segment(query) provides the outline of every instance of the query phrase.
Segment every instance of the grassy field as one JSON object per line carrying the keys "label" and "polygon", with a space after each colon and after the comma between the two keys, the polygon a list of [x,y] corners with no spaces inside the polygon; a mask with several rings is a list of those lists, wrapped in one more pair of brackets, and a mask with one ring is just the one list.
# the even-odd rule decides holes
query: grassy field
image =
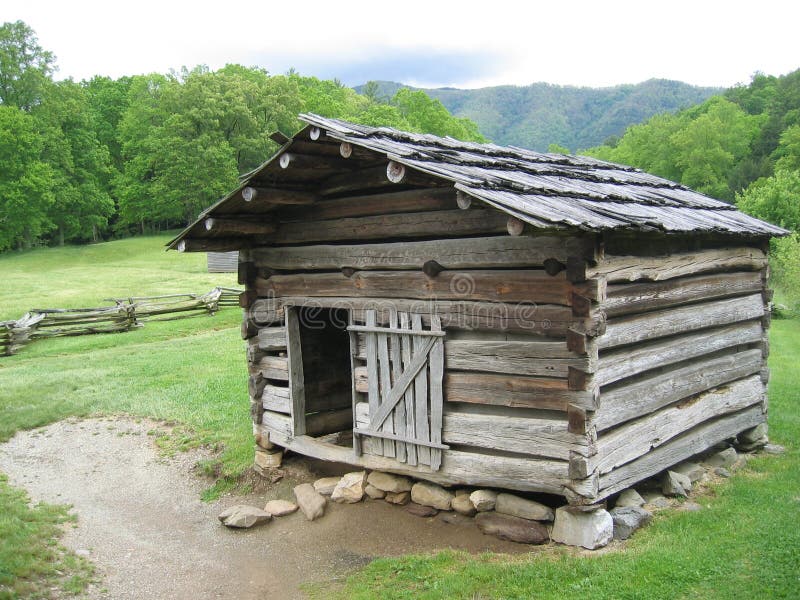
{"label": "grassy field", "polygon": [[[714,489],[702,501],[707,508],[698,513],[670,512],[633,538],[623,552],[600,553],[586,557],[560,547],[518,558],[451,553],[378,560],[339,585],[312,592],[324,598],[561,598],[567,596],[601,598],[795,598],[800,596],[800,459],[796,440],[800,437],[800,387],[795,372],[800,356],[800,321],[773,321],[770,437],[789,448],[786,456],[756,458],[730,481]],[[208,494],[213,495],[228,486],[252,464],[252,439],[249,421],[243,344],[238,333],[240,312],[232,307],[212,316],[149,325],[129,333],[36,341],[13,357],[0,358],[0,442],[18,432],[72,416],[121,413],[178,422],[177,434],[164,442],[172,448],[206,443],[220,447],[219,461],[208,468],[223,476]],[[0,278],[7,283],[0,292],[0,319],[17,317],[30,307],[95,305],[111,295],[206,291],[215,285],[234,285],[233,275],[206,274],[203,254],[163,253],[164,236],[120,241],[83,248],[54,249],[0,256]],[[24,495],[0,478],[0,599],[43,595],[57,579],[67,590],[78,590],[90,571],[88,566],[58,548],[53,540],[56,524],[68,518],[62,507],[29,506]]]}

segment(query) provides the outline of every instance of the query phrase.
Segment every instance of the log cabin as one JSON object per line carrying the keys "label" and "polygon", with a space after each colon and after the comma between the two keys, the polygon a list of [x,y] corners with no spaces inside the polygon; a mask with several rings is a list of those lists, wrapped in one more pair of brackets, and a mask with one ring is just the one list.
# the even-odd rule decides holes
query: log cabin
{"label": "log cabin", "polygon": [[739,212],[733,206],[633,168],[585,157],[550,154],[364,126],[304,113],[305,127],[292,138],[274,133],[280,152],[243,178],[240,186],[210,208],[168,245],[180,251],[239,251],[243,338],[246,342],[252,422],[258,446],[272,454],[287,449],[309,456],[451,485],[483,486],[561,495],[574,505],[592,505],[728,438],[765,422],[770,291],[767,287],[769,237],[787,233],[782,229]]}

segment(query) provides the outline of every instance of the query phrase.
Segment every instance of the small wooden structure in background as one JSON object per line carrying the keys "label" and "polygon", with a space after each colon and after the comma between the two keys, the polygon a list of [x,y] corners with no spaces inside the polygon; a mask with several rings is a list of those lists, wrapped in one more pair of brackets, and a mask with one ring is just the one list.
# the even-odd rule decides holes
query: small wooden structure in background
{"label": "small wooden structure in background", "polygon": [[785,231],[741,213],[729,205],[641,171],[588,158],[547,154],[361,126],[302,114],[308,126],[291,139],[277,135],[282,150],[169,244],[180,251],[239,250],[244,318],[254,430],[262,447],[280,446],[307,455],[449,484],[488,486],[563,495],[573,504],[593,504],[725,439],[765,421],[770,292],[766,287],[768,238]]}
{"label": "small wooden structure in background", "polygon": [[238,271],[238,251],[219,252],[209,251],[207,254],[207,271],[210,273],[233,273]]}

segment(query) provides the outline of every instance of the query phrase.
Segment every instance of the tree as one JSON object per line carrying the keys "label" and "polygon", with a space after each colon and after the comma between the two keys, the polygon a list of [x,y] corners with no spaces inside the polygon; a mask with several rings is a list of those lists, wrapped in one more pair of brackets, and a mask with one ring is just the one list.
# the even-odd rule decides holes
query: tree
{"label": "tree", "polygon": [[771,177],[762,179],[754,183],[738,196],[736,202],[739,209],[751,215],[778,225],[785,228],[800,232],[800,172],[793,170],[779,170]]}
{"label": "tree", "polygon": [[486,142],[485,138],[480,134],[475,123],[468,119],[453,117],[439,100],[432,99],[423,91],[416,91],[406,88],[400,88],[392,100],[393,104],[397,106],[401,114],[414,130],[444,137],[448,136],[465,141]]}
{"label": "tree", "polygon": [[43,155],[51,168],[54,200],[51,206],[50,221],[56,225],[59,245],[72,240],[98,240],[101,230],[105,228],[115,208],[107,188],[107,183],[110,177],[110,158],[107,147],[98,141],[92,119],[92,113],[86,90],[69,79],[61,82],[47,84],[44,89],[42,103],[34,108],[31,113],[38,126],[43,146]]}
{"label": "tree", "polygon": [[0,251],[15,247],[29,247],[53,227],[49,217],[49,210],[54,198],[52,190],[52,173],[50,167],[41,160],[42,144],[33,118],[16,107],[0,105],[0,163],[3,167],[0,171]]}
{"label": "tree", "polygon": [[13,23],[7,22],[0,26],[0,104],[15,106],[28,111],[41,101],[42,88],[49,81],[54,69],[55,56],[40,46],[33,30],[22,21],[17,21]]}

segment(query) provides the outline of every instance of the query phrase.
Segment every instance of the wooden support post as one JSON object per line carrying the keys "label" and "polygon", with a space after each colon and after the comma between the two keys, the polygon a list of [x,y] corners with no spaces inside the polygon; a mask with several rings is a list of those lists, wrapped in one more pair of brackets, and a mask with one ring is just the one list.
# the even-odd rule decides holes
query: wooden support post
{"label": "wooden support post", "polygon": [[294,435],[304,435],[306,431],[306,418],[304,378],[302,352],[300,344],[299,319],[298,308],[292,307],[286,311],[286,343],[288,359],[289,379],[289,391],[291,398],[293,431]]}

